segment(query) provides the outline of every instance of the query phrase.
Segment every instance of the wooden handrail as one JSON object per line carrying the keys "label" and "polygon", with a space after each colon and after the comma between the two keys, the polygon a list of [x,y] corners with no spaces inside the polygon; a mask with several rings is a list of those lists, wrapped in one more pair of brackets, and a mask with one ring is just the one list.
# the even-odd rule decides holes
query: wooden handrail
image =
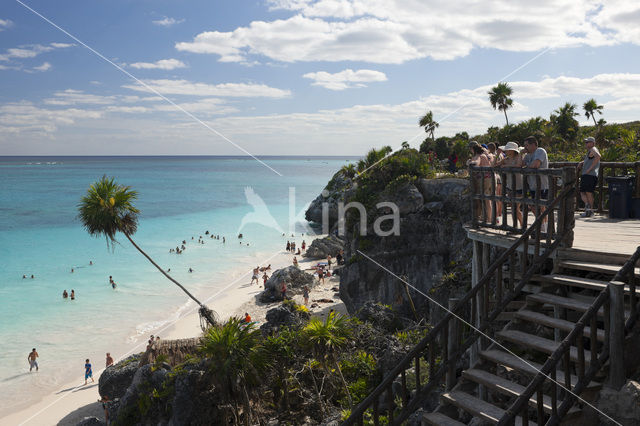
{"label": "wooden handrail", "polygon": [[[446,332],[450,321],[461,312],[463,308],[491,283],[494,274],[517,250],[520,245],[528,246],[528,239],[535,233],[539,237],[539,228],[543,221],[557,205],[573,195],[575,189],[574,185],[567,185],[550,204],[548,209],[541,213],[519,238],[492,263],[475,286],[460,299],[417,345],[412,348],[405,356],[383,379],[381,383],[359,404],[354,408],[350,416],[345,420],[344,425],[351,425],[360,421],[366,410],[374,405],[385,391],[389,391],[392,384],[398,376],[410,367],[415,358],[419,358],[424,350],[435,343],[440,332]],[[572,226],[564,230],[539,256],[539,262],[533,262],[525,273],[517,286],[496,304],[496,308],[483,321],[478,328],[479,332],[484,332],[503,310],[508,303],[516,298],[524,286],[539,268],[543,262],[560,244],[572,231]],[[462,353],[477,340],[480,335],[478,331],[474,330],[470,338],[465,341],[454,354],[448,354],[441,364],[439,369],[420,390],[425,392],[436,386],[448,367],[450,362],[455,362]],[[397,421],[399,422],[410,414],[410,410],[418,399],[414,399],[405,407]],[[417,380],[419,385],[419,376]]]}

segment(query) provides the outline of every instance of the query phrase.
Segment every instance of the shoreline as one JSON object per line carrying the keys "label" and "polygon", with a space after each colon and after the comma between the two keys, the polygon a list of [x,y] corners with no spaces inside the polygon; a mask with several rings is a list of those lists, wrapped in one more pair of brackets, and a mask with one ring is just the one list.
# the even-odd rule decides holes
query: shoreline
{"label": "shoreline", "polygon": [[[57,424],[73,426],[85,417],[94,416],[103,419],[104,415],[101,406],[97,401],[100,397],[98,393],[98,380],[104,368],[94,373],[95,382],[84,386],[81,377],[62,386],[58,390],[46,395],[38,401],[26,407],[19,408],[0,419],[2,424],[49,425]],[[230,270],[228,276],[233,277],[227,285],[201,300],[217,313],[221,322],[232,316],[241,316],[248,311],[256,323],[265,322],[266,311],[279,303],[265,304],[257,302],[256,297],[263,289],[262,284],[249,284],[252,270]],[[149,332],[166,341],[180,338],[198,337],[202,332],[196,307],[191,307],[188,311],[183,313],[173,321]],[[339,279],[332,276],[324,285],[318,284],[311,289],[310,299],[330,299],[336,302],[329,304],[321,303],[315,308],[309,308],[313,316],[323,316],[332,308],[340,312],[345,313],[344,304],[338,299],[334,299],[333,287],[338,287]],[[282,251],[277,251],[263,263],[272,265],[272,272],[292,264],[293,254]],[[114,357],[116,363],[130,354],[145,351],[146,339],[142,341],[127,345],[116,346],[129,349],[125,354]],[[299,256],[300,269],[305,269],[318,260],[310,260]],[[307,235],[308,244],[324,235]],[[302,296],[294,296],[295,303],[302,303]],[[104,362],[100,360],[93,365]]]}

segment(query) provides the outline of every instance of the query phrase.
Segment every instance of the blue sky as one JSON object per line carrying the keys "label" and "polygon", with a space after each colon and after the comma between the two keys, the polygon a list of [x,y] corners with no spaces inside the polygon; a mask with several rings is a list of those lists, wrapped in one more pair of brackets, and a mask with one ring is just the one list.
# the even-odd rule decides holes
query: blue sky
{"label": "blue sky", "polygon": [[545,116],[568,100],[580,105],[592,96],[605,106],[603,117],[609,122],[637,120],[640,103],[640,4],[630,0],[542,0],[534,4],[526,1],[360,0],[260,0],[248,1],[90,0],[20,0],[148,85],[141,85],[15,1],[4,0],[0,9],[0,155],[243,154],[234,146],[147,88],[151,87],[252,154],[316,154],[359,155],[373,146],[398,145],[405,139],[417,146],[425,136],[417,126],[418,117],[429,109],[441,124],[437,134],[450,135],[462,130],[479,133],[492,125],[503,125],[504,116],[490,107],[485,91],[504,77],[513,86],[515,106],[509,114],[512,123],[537,115]]}

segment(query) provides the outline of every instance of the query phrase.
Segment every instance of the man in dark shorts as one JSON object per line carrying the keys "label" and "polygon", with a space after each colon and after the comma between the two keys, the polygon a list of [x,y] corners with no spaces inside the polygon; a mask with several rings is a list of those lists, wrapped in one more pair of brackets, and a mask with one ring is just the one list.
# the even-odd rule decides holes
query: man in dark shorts
{"label": "man in dark shorts", "polygon": [[[524,167],[538,170],[548,169],[548,158],[546,150],[538,146],[537,139],[533,136],[529,136],[524,141],[524,146],[527,154],[524,158]],[[527,181],[531,198],[535,199],[538,194],[540,200],[544,200],[548,199],[549,180],[547,176],[540,176],[540,188],[537,187],[537,180],[535,175],[527,175]],[[547,233],[547,218],[545,217],[541,226],[541,233]],[[544,207],[540,207],[540,215],[545,211]]]}
{"label": "man in dark shorts", "polygon": [[595,137],[586,137],[584,141],[587,151],[584,160],[579,165],[582,170],[580,184],[580,192],[581,198],[585,204],[585,212],[581,214],[581,217],[589,217],[593,215],[594,193],[598,181],[598,177],[600,161],[601,156],[598,150],[595,146]]}

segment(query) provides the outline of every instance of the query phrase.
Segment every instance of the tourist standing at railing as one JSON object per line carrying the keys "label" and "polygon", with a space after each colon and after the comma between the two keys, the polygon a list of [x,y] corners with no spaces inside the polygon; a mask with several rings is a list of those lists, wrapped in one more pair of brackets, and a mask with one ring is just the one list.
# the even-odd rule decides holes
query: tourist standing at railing
{"label": "tourist standing at railing", "polygon": [[[538,146],[537,139],[533,136],[529,136],[524,140],[524,144],[527,154],[524,158],[524,167],[539,170],[548,169],[548,158],[546,150]],[[540,200],[547,200],[549,185],[548,176],[544,175],[539,175],[540,183],[540,188],[538,188],[536,175],[529,175],[527,178],[527,182],[531,198],[534,199],[538,196]],[[541,228],[541,232],[546,233],[547,229],[547,219],[545,216]],[[540,206],[540,213],[544,212],[544,207]]]}
{"label": "tourist standing at railing", "polygon": [[[488,156],[484,148],[479,145],[476,141],[470,141],[469,146],[472,157],[467,161],[467,165],[472,165],[480,167],[491,167],[492,165]],[[484,195],[493,195],[493,189],[492,182],[494,178],[492,172],[476,172],[472,178],[479,183]],[[484,200],[485,213],[485,218],[486,222],[492,222],[493,214],[491,201],[487,199],[488,200]],[[481,218],[482,208],[482,204],[476,204],[476,216]]]}
{"label": "tourist standing at railing", "polygon": [[[492,142],[488,144],[488,149],[492,156],[490,160],[492,164],[492,167],[497,167],[499,162],[504,158],[504,154],[500,151],[495,143]],[[500,174],[496,174],[496,195],[500,196],[503,195],[502,183]],[[498,201],[496,204],[496,213],[497,217],[496,220],[499,221],[502,216],[503,203]]]}
{"label": "tourist standing at railing", "polygon": [[580,192],[581,198],[585,204],[585,212],[581,214],[581,217],[589,217],[593,215],[594,193],[597,183],[601,156],[598,149],[595,146],[595,137],[588,137],[584,139],[587,152],[583,161],[579,163],[578,167],[582,169],[580,184]]}
{"label": "tourist standing at railing", "polygon": [[[522,168],[523,163],[518,144],[515,142],[510,141],[500,149],[505,153],[506,157],[497,162],[497,166],[508,168]],[[506,182],[504,183],[509,197],[518,198],[522,198],[523,184],[522,174],[516,173],[508,173],[506,176]],[[516,212],[518,222],[522,227],[522,213],[520,209],[520,204],[515,203],[512,207]]]}

